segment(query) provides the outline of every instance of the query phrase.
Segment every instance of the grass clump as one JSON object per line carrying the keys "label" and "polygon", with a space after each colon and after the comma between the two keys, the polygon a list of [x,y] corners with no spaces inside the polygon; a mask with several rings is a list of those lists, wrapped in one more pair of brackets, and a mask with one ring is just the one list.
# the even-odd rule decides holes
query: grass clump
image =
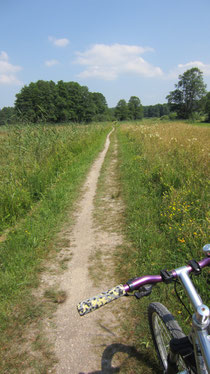
{"label": "grass clump", "polygon": [[56,288],[50,288],[45,291],[44,295],[46,299],[54,303],[60,304],[65,302],[67,297],[67,295],[65,291],[54,289]]}

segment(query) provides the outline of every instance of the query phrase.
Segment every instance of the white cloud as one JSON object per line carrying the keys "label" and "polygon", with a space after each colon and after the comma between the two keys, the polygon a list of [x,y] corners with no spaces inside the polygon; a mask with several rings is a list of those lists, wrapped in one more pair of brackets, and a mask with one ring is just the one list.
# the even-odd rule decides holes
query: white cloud
{"label": "white cloud", "polygon": [[45,64],[47,67],[51,67],[58,64],[59,62],[57,60],[53,59],[51,60],[49,60],[45,61]]}
{"label": "white cloud", "polygon": [[69,40],[66,38],[56,39],[55,37],[49,36],[48,38],[51,43],[52,41],[52,44],[58,47],[65,47],[69,44]]}
{"label": "white cloud", "polygon": [[7,53],[3,51],[0,54],[0,84],[22,84],[22,82],[20,82],[16,76],[16,73],[22,69],[20,66],[13,65],[9,62],[9,58]]}
{"label": "white cloud", "polygon": [[167,73],[165,76],[167,79],[173,79],[178,78],[179,75],[184,73],[185,71],[190,69],[194,67],[196,67],[200,69],[203,72],[204,76],[210,76],[210,64],[204,64],[203,62],[199,61],[193,61],[183,64],[178,64],[177,67],[170,71],[168,75]]}
{"label": "white cloud", "polygon": [[91,77],[98,78],[106,80],[112,80],[116,79],[119,75],[130,73],[147,77],[153,77],[160,76],[163,74],[162,70],[158,67],[156,67],[149,63],[141,57],[142,53],[153,51],[153,49],[148,47],[145,48],[140,46],[116,44],[110,45],[99,44],[95,44],[89,49],[84,52],[77,52],[77,56],[76,63],[87,67],[85,70],[78,75],[82,78],[87,78]]}
{"label": "white cloud", "polygon": [[182,70],[187,70],[192,68],[195,67],[199,68],[204,74],[204,75],[209,76],[210,76],[210,64],[204,64],[203,62],[199,61],[191,61],[193,62],[189,62],[185,64],[180,64],[179,63],[178,68]]}

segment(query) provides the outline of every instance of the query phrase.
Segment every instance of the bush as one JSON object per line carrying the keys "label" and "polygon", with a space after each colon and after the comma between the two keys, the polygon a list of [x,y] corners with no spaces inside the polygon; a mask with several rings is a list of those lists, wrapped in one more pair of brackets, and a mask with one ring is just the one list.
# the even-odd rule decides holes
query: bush
{"label": "bush", "polygon": [[160,120],[163,121],[168,121],[169,120],[169,116],[168,115],[164,115],[160,117]]}
{"label": "bush", "polygon": [[172,120],[176,120],[177,118],[177,113],[175,112],[170,112],[169,115],[169,119]]}

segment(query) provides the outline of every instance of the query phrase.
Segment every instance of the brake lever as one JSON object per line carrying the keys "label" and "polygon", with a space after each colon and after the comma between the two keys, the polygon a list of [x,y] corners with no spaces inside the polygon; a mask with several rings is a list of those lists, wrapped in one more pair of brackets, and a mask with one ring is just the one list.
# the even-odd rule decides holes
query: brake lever
{"label": "brake lever", "polygon": [[138,299],[140,299],[145,296],[149,296],[151,294],[153,285],[152,284],[149,284],[142,286],[138,291],[134,293],[134,296]]}

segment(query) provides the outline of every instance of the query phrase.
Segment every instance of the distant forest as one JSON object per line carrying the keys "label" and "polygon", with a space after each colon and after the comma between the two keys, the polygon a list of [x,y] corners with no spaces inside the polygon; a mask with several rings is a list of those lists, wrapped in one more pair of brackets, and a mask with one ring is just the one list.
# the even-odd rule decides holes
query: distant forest
{"label": "distant forest", "polygon": [[28,86],[24,86],[17,95],[14,107],[3,107],[0,111],[0,125],[20,123],[38,123],[42,122],[49,123],[60,123],[65,122],[86,123],[94,121],[100,122],[105,121],[141,120],[144,117],[160,117],[171,114],[168,104],[160,104],[147,106],[143,106],[139,98],[132,95],[128,103],[123,99],[119,100],[117,106],[113,108],[108,108],[106,99],[102,93],[96,92],[90,92],[86,86],[82,86],[75,82],[66,82],[60,81],[56,84],[52,81],[44,81],[40,80],[35,83],[31,82]]}
{"label": "distant forest", "polygon": [[102,93],[89,91],[88,87],[82,86],[76,82],[63,82],[62,80],[57,82],[40,80],[36,82],[25,85],[17,95],[14,107],[5,107],[0,110],[0,125],[20,123],[63,123],[68,122],[83,123],[109,121],[141,120],[143,117],[148,118],[154,117],[168,120],[172,120],[178,118],[191,119],[210,122],[210,92],[206,92],[206,86],[203,81],[202,72],[197,68],[192,68],[179,77],[179,82],[175,86],[175,90],[169,93],[167,97],[168,103],[143,106],[139,98],[132,95],[127,103],[124,99],[119,100],[115,108],[108,108],[106,99]]}
{"label": "distant forest", "polygon": [[119,100],[115,108],[108,108],[106,99],[102,93],[96,92],[90,92],[86,86],[82,86],[76,82],[67,82],[59,81],[57,84],[52,81],[46,81],[40,80],[34,83],[32,81],[28,86],[24,86],[17,95],[14,107],[5,107],[0,110],[0,125],[20,123],[28,122],[33,123],[38,123],[42,122],[49,123],[58,123],[67,122],[86,123],[94,121],[108,121],[139,120],[145,117],[160,117],[170,114],[169,104],[160,104],[147,106],[143,106],[139,98],[132,95],[127,104],[124,99]]}

